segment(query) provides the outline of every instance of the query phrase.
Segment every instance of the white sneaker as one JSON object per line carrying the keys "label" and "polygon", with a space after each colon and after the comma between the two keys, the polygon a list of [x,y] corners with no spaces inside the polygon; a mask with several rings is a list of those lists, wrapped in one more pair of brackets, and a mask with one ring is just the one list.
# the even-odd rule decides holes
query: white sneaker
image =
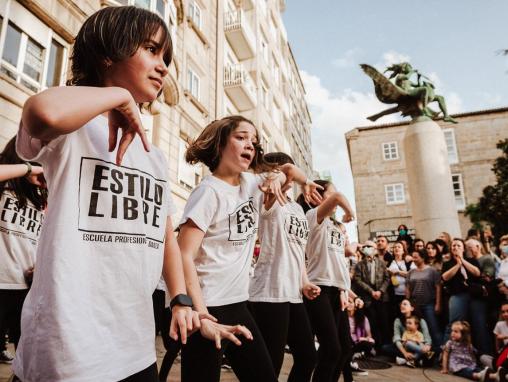
{"label": "white sneaker", "polygon": [[398,365],[403,366],[401,365],[406,365],[407,362],[405,358],[400,357],[396,357],[395,359],[395,363]]}

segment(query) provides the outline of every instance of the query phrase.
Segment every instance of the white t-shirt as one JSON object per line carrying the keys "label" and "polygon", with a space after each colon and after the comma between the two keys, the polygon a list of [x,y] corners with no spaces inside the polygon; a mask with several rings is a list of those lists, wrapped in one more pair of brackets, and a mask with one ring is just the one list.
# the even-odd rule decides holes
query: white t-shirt
{"label": "white t-shirt", "polygon": [[13,367],[15,373],[23,382],[56,381],[118,381],[146,368],[155,362],[154,321],[151,296],[159,280],[162,270],[166,220],[174,208],[170,196],[166,158],[155,146],[146,154],[138,136],[129,147],[120,167],[115,164],[116,152],[108,153],[108,123],[105,117],[97,116],[75,132],[59,137],[43,147],[23,129],[18,132],[17,149],[19,155],[28,160],[35,160],[43,165],[49,192],[48,207],[37,250],[37,267],[32,286],[23,308],[21,327],[22,334]]}
{"label": "white t-shirt", "polygon": [[309,233],[308,222],[301,206],[293,200],[282,206],[276,202],[267,212],[263,206],[260,219],[259,234],[261,246],[259,258],[250,281],[249,294],[249,301],[272,302],[281,302],[302,303],[302,272],[305,265],[305,249]]}
{"label": "white t-shirt", "polygon": [[317,221],[317,208],[313,208],[306,213],[310,231],[309,239],[307,245],[306,252],[308,260],[307,270],[309,281],[317,285],[332,286],[338,287],[339,289],[349,291],[351,287],[351,281],[345,256],[345,247],[348,241],[347,234],[344,232],[327,217],[319,225]]}
{"label": "white t-shirt", "polygon": [[26,283],[24,275],[26,271],[33,267],[35,262],[35,251],[43,220],[43,213],[35,208],[31,202],[27,199],[27,205],[23,208],[18,208],[18,200],[14,194],[8,190],[4,190],[0,197],[0,289],[27,289],[28,285]]}
{"label": "white t-shirt", "polygon": [[[498,321],[495,326],[493,333],[497,335],[508,335],[508,323],[507,325],[506,321]],[[508,339],[504,339],[503,341],[504,345],[508,344]]]}
{"label": "white t-shirt", "polygon": [[[407,270],[406,268],[406,264],[403,259],[399,262],[396,262],[395,259],[389,264],[388,270],[393,271],[400,271],[409,272],[409,270],[416,269],[414,262],[411,262],[411,264]],[[394,291],[395,295],[405,295],[406,283],[407,278],[399,275],[398,274],[394,276],[398,279],[398,284],[395,288],[394,286]]]}
{"label": "white t-shirt", "polygon": [[258,188],[261,178],[251,173],[243,172],[241,176],[240,186],[233,186],[211,175],[205,177],[199,185],[192,192],[187,202],[179,226],[191,219],[205,234],[196,258],[195,263],[205,305],[210,306],[218,306],[231,304],[248,300],[249,274],[258,227],[258,219],[263,195]]}

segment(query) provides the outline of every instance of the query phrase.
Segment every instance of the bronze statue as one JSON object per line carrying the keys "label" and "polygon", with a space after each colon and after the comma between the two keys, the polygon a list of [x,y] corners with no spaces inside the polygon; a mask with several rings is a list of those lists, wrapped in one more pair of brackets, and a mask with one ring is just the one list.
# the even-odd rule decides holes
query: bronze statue
{"label": "bronze statue", "polygon": [[[374,82],[376,95],[381,102],[389,104],[397,103],[397,106],[391,108],[371,116],[367,119],[374,121],[383,116],[394,113],[399,112],[404,116],[410,116],[414,119],[420,117],[436,118],[440,113],[431,109],[428,104],[434,101],[438,103],[440,110],[443,114],[443,120],[447,122],[457,123],[453,118],[449,116],[443,96],[435,94],[435,87],[431,81],[416,70],[407,62],[395,64],[387,68],[384,73],[391,72],[389,79],[372,66],[365,64],[360,65],[364,71]],[[417,78],[415,83],[412,78],[415,74]]]}

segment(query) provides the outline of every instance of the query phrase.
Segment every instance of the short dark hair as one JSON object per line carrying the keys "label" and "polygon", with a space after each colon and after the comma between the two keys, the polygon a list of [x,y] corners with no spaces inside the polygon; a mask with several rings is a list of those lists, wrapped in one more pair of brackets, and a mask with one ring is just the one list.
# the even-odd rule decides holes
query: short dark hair
{"label": "short dark hair", "polygon": [[169,30],[164,20],[155,13],[135,6],[113,6],[103,8],[90,16],[81,27],[75,39],[71,59],[71,78],[67,81],[67,85],[90,86],[101,86],[107,61],[119,62],[134,55],[140,46],[150,40],[161,28],[163,35],[162,44],[160,48],[164,53],[164,61],[168,66],[172,59],[172,44]]}
{"label": "short dark hair", "polygon": [[425,248],[417,251],[416,250],[411,253],[416,253],[423,259],[426,264],[429,262],[429,256],[427,251]]}

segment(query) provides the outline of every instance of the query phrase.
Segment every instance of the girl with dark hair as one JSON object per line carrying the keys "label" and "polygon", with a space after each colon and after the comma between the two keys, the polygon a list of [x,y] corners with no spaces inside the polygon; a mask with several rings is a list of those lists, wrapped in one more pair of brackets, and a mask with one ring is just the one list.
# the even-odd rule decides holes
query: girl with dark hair
{"label": "girl with dark hair", "polygon": [[425,247],[428,257],[428,264],[439,272],[441,272],[443,262],[442,260],[442,256],[441,251],[439,247],[435,241],[428,241]]}
{"label": "girl with dark hair", "polygon": [[[174,234],[170,215],[175,211],[170,195],[167,160],[161,151],[149,146],[139,114],[140,105],[153,102],[161,91],[172,55],[172,48],[168,26],[157,14],[139,7],[106,7],[93,14],[84,22],[75,39],[71,60],[72,74],[67,86],[50,88],[29,98],[24,106],[16,144],[20,157],[42,163],[48,185],[50,209],[46,215],[37,250],[37,266],[31,290],[23,307],[21,338],[13,367],[16,375],[23,381],[67,381],[71,380],[116,381],[157,381],[157,373],[154,340],[154,320],[151,297],[162,272],[171,296],[172,319],[170,337],[186,342],[187,332],[200,328],[200,319],[191,309],[192,303],[186,294],[181,257]],[[213,324],[200,329],[210,338],[216,339],[238,329]]]}
{"label": "girl with dark hair", "polygon": [[441,312],[441,280],[440,273],[432,267],[428,265],[428,252],[424,249],[422,250],[413,252],[413,257],[416,268],[410,271],[407,278],[407,291],[406,296],[415,302],[421,312],[423,317],[428,325],[435,353],[439,351],[439,347],[442,342],[442,333],[439,322],[438,316]]}
{"label": "girl with dark hair", "polygon": [[349,319],[350,332],[353,344],[353,348],[352,350],[353,354],[358,355],[363,358],[364,357],[369,356],[374,348],[375,341],[372,335],[369,321],[365,314],[364,310],[356,306],[354,302],[350,300],[347,308]]}
{"label": "girl with dark hair", "polygon": [[46,206],[46,193],[42,168],[34,163],[25,162],[18,157],[15,150],[16,138],[14,137],[6,145],[0,156],[0,303],[0,360],[11,364],[12,358],[5,348],[5,334],[9,332],[9,340],[17,347],[20,335],[21,310],[31,282],[35,263],[35,251],[43,219],[43,211]]}
{"label": "girl with dark hair", "polygon": [[[319,186],[309,181],[300,169],[289,163],[280,166],[264,161],[262,150],[258,143],[258,133],[252,122],[240,116],[232,116],[210,123],[201,133],[195,141],[191,143],[186,153],[187,163],[204,163],[212,174],[205,177],[190,195],[179,224],[180,232],[178,239],[183,257],[187,288],[197,311],[201,315],[210,314],[226,324],[240,324],[250,331],[241,347],[229,346],[219,350],[197,333],[192,336],[182,352],[182,381],[218,381],[220,377],[220,366],[224,352],[238,378],[242,381],[276,381],[277,377],[262,334],[248,309],[249,289],[249,275],[258,226],[259,214],[263,207],[263,202],[272,203],[276,200],[282,207],[289,203],[283,191],[289,180],[294,180],[302,186],[307,200],[320,200],[316,190]],[[216,345],[220,348],[220,338]],[[267,317],[273,321],[278,318]]]}
{"label": "girl with dark hair", "polygon": [[[301,206],[287,195],[287,202],[284,206],[276,203],[273,197],[265,202],[260,212],[259,235],[261,245],[260,254],[250,281],[249,296],[249,307],[263,336],[272,360],[276,375],[278,376],[283,362],[285,344],[289,345],[294,361],[287,381],[310,381],[317,358],[311,327],[302,299],[302,294],[311,301],[320,294],[320,288],[309,282],[305,266],[305,249],[309,233],[308,222]],[[282,153],[268,153],[264,159],[280,166],[288,163],[295,164],[287,154]]]}
{"label": "girl with dark hair", "polygon": [[[338,206],[345,211],[343,222],[351,222],[354,218],[354,212],[343,194],[337,191],[331,182],[323,180],[314,181],[324,189],[318,191],[322,194],[323,201],[318,205],[308,203],[302,194],[297,200],[306,212],[310,232],[307,244],[306,253],[308,261],[307,270],[310,282],[320,287],[321,293],[314,299],[303,298],[307,309],[313,330],[320,344],[318,351],[318,362],[313,375],[313,381],[337,381],[351,357],[352,346],[347,312],[348,294],[351,288],[351,280],[347,263],[346,257],[352,254],[344,225],[336,221],[333,217]],[[351,373],[345,373],[344,377],[347,382],[352,381]]]}

